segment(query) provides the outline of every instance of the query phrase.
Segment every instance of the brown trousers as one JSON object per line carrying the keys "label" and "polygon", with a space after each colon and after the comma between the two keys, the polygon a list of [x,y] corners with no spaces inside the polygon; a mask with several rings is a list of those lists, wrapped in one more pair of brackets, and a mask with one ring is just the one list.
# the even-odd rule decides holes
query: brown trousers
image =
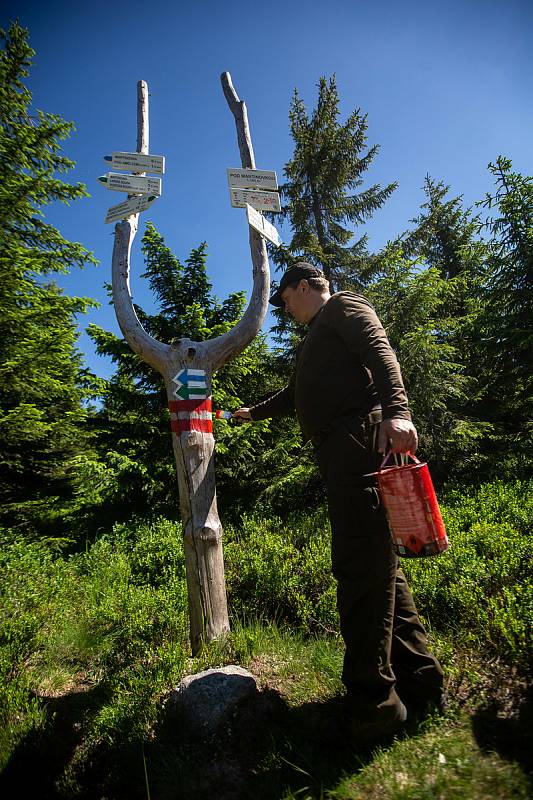
{"label": "brown trousers", "polygon": [[332,570],[338,583],[337,597],[341,631],[346,647],[342,677],[355,712],[364,720],[382,716],[398,703],[398,696],[407,703],[438,702],[442,691],[443,675],[439,661],[428,651],[426,631],[419,619],[412,595],[394,552],[385,514],[379,500],[375,479],[364,476],[377,470],[382,459],[375,446],[378,424],[355,418],[340,425],[326,437],[314,443],[318,465],[326,486],[329,515],[332,532]]}

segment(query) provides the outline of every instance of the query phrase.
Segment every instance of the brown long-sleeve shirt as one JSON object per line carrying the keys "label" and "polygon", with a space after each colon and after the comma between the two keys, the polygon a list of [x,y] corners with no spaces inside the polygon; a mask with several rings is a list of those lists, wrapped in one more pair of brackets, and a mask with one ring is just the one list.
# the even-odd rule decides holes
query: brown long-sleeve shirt
{"label": "brown long-sleeve shirt", "polygon": [[399,365],[385,332],[371,304],[362,296],[349,292],[338,292],[330,298],[310,322],[308,333],[298,347],[295,368],[287,386],[266,400],[250,409],[253,421],[296,412],[304,438],[308,439],[326,429],[338,419],[353,414],[362,417],[381,404],[383,419],[396,418],[411,419]]}

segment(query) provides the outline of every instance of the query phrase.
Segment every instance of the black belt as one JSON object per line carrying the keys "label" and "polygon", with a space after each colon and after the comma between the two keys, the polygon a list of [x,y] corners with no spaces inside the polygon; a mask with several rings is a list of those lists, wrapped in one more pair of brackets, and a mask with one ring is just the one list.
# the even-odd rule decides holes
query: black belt
{"label": "black belt", "polygon": [[328,437],[342,425],[349,420],[354,418],[365,424],[370,425],[379,424],[382,420],[382,411],[381,407],[376,407],[366,414],[362,415],[356,411],[352,411],[343,415],[335,420],[327,426],[311,436],[310,439],[313,445],[314,449],[318,449]]}

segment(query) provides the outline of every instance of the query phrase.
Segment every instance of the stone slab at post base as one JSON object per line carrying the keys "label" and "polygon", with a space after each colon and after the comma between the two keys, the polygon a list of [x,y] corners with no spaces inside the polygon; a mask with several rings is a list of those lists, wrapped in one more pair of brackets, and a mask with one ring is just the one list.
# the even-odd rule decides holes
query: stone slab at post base
{"label": "stone slab at post base", "polygon": [[235,707],[247,699],[251,699],[258,694],[256,680],[252,674],[239,666],[230,665],[224,667],[212,669],[193,675],[184,677],[176,689],[171,693],[170,702],[174,710],[184,715],[188,727],[198,735],[204,737],[212,735],[229,716]]}

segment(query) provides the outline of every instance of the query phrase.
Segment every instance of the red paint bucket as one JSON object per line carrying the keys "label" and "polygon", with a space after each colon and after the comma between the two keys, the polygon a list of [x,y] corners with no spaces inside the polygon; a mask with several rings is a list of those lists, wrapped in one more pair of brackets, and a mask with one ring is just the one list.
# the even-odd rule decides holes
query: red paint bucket
{"label": "red paint bucket", "polygon": [[421,462],[411,454],[407,454],[416,463],[397,466],[384,467],[391,454],[390,451],[385,457],[378,472],[373,473],[377,479],[383,505],[386,511],[394,547],[398,555],[404,557],[425,557],[439,554],[447,550],[449,543],[427,464]]}

